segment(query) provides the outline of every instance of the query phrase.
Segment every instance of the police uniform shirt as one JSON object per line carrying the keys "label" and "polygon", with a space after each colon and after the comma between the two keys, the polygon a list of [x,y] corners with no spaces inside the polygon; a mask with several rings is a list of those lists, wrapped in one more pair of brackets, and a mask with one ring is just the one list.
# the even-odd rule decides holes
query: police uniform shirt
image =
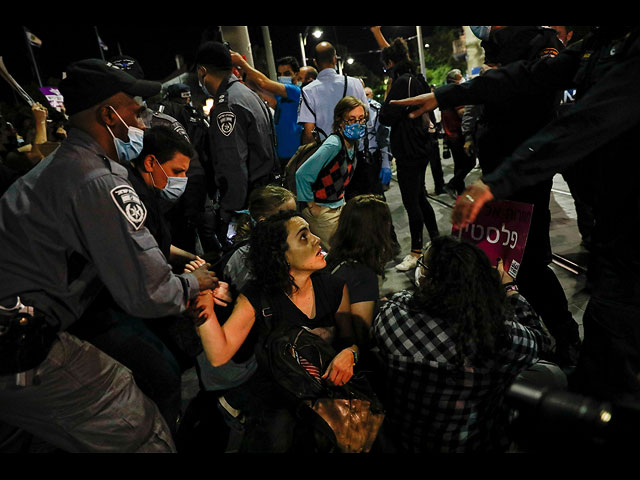
{"label": "police uniform shirt", "polygon": [[[316,79],[302,89],[302,95],[307,101],[301,100],[298,116],[298,123],[313,123],[329,136],[332,132],[333,118],[335,106],[343,97],[345,76],[339,74],[332,68],[326,68],[319,73]],[[361,100],[368,110],[368,101],[361,80],[351,77],[347,77],[347,85],[346,96],[352,96]]]}
{"label": "police uniform shirt", "polygon": [[224,81],[216,95],[215,106],[210,115],[209,137],[210,141],[210,153],[217,186],[219,190],[220,213],[223,220],[229,221],[235,212],[245,207],[251,185],[269,176],[276,166],[276,155],[274,145],[274,134],[270,116],[266,106],[259,96],[239,81],[233,74],[229,76],[225,95]]}
{"label": "police uniform shirt", "polygon": [[63,330],[79,318],[104,285],[115,300],[128,314],[146,318],[162,317],[183,312],[189,299],[194,298],[199,290],[197,279],[191,274],[174,275],[154,239],[144,225],[147,211],[128,180],[126,168],[108,158],[95,140],[83,131],[73,129],[58,150],[43,160],[27,174],[15,182],[0,200],[0,272],[0,300],[19,295],[24,303],[31,304],[58,319]]}

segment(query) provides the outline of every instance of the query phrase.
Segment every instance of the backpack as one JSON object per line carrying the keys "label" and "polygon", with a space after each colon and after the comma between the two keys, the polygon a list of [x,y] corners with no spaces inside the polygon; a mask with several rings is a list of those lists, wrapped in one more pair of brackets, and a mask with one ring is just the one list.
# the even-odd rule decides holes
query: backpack
{"label": "backpack", "polygon": [[322,143],[314,130],[314,141],[300,146],[291,158],[290,158],[285,167],[283,177],[283,186],[292,192],[297,196],[296,177],[296,173],[302,164],[316,152]]}

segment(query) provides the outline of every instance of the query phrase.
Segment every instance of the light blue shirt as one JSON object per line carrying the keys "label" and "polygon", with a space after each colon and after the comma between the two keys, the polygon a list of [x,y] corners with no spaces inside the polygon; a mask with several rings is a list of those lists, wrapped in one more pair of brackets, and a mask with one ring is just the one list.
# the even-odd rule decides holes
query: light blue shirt
{"label": "light blue shirt", "polygon": [[[298,114],[298,123],[312,123],[322,130],[328,136],[332,133],[333,117],[335,105],[343,98],[345,76],[339,74],[332,68],[327,68],[321,71],[316,79],[302,89],[302,94],[315,114],[313,114],[303,99],[300,102],[300,108]],[[347,87],[346,96],[352,96],[361,100],[368,110],[368,100],[365,94],[362,83],[359,79],[351,77],[347,77]]]}

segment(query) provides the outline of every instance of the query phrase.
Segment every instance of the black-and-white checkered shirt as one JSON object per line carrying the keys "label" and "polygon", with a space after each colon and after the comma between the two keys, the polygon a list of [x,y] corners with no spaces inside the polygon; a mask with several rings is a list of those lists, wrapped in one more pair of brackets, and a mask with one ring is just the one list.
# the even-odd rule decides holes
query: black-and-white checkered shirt
{"label": "black-and-white checkered shirt", "polygon": [[506,390],[520,372],[538,361],[540,353],[549,349],[551,341],[544,331],[536,314],[523,297],[516,295],[508,297],[514,313],[507,320],[511,344],[497,352],[492,360],[482,367],[475,366],[466,361],[461,368],[454,363],[456,349],[446,322],[409,308],[410,292],[404,291],[394,295],[382,308],[373,325],[373,334],[387,367],[386,382],[388,399],[386,423],[399,437],[402,449],[411,452],[468,452],[505,450],[510,443],[505,431],[508,413],[503,401]]}

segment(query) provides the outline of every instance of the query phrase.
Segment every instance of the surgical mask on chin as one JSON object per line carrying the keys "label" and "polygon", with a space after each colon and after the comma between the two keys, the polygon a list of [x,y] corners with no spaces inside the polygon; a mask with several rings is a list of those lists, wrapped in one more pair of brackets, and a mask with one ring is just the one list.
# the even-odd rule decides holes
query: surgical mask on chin
{"label": "surgical mask on chin", "polygon": [[[162,189],[158,189],[160,197],[170,202],[176,202],[182,195],[186,189],[188,178],[186,177],[172,177],[168,176],[162,167],[162,166],[158,161],[158,164],[163,172],[167,178],[167,182],[166,186]],[[153,177],[151,177],[152,181],[153,184]]]}
{"label": "surgical mask on chin", "polygon": [[110,107],[123,124],[127,127],[129,140],[128,143],[115,136],[109,126],[107,127],[113,138],[118,158],[122,163],[130,162],[139,156],[142,151],[143,147],[144,131],[138,128],[127,125],[122,119],[114,108]]}
{"label": "surgical mask on chin", "polygon": [[364,124],[356,123],[354,124],[349,124],[345,125],[344,130],[344,136],[351,140],[356,140],[360,139],[364,137],[366,132],[366,128]]}
{"label": "surgical mask on chin", "polygon": [[471,26],[469,27],[475,36],[481,40],[485,40],[489,38],[489,34],[490,32],[491,26]]}

